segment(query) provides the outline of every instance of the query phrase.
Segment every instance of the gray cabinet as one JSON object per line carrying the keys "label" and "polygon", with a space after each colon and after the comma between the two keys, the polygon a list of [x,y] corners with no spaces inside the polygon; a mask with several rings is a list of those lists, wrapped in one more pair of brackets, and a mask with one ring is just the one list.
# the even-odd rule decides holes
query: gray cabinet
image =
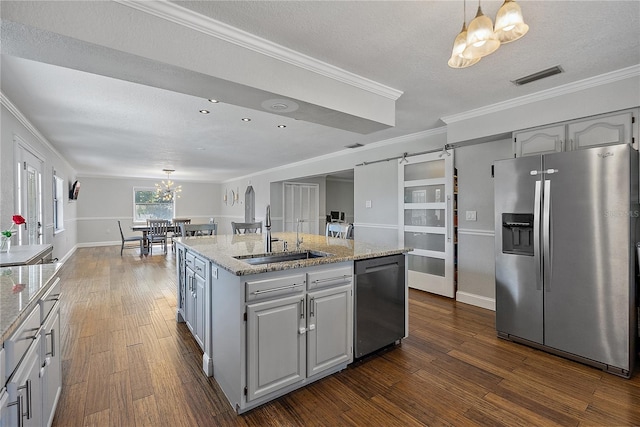
{"label": "gray cabinet", "polygon": [[205,315],[206,305],[205,290],[207,285],[208,275],[208,268],[209,262],[202,259],[187,251],[185,257],[185,272],[184,279],[186,288],[184,296],[184,319],[189,329],[200,346],[204,351],[205,341]]}
{"label": "gray cabinet", "polygon": [[41,341],[42,367],[40,372],[42,393],[43,421],[43,426],[51,426],[53,419],[57,402],[60,395],[62,382],[61,373],[60,332],[60,312],[58,303],[54,307],[47,318],[41,329]]}
{"label": "gray cabinet", "polygon": [[513,132],[513,144],[515,157],[553,153],[553,152],[570,151],[593,147],[620,144],[630,144],[635,145],[638,131],[638,124],[634,117],[638,114],[637,110],[632,110],[601,115],[589,118],[526,130]]}
{"label": "gray cabinet", "polygon": [[8,411],[8,426],[42,427],[42,397],[40,383],[40,336],[36,334],[36,337],[32,344],[7,384],[7,388],[9,404],[15,404],[17,411]]}
{"label": "gray cabinet", "polygon": [[185,251],[184,247],[180,245],[176,245],[176,249],[177,291],[177,309],[176,318],[178,322],[185,322],[185,297],[187,292],[185,262]]}
{"label": "gray cabinet", "polygon": [[299,275],[247,282],[247,331],[247,402],[278,391],[309,378],[350,362],[353,358],[353,322],[352,267],[311,271],[305,275]]}
{"label": "gray cabinet", "polygon": [[308,305],[307,360],[307,376],[312,376],[342,363],[349,363],[352,359],[353,350],[352,326],[353,322],[352,307],[352,285],[341,286],[308,293],[307,297]]}
{"label": "gray cabinet", "polygon": [[296,295],[279,299],[247,305],[247,400],[250,401],[263,396],[300,381],[305,378],[305,363],[306,359],[305,350],[306,339],[305,310],[305,300],[303,296]]}

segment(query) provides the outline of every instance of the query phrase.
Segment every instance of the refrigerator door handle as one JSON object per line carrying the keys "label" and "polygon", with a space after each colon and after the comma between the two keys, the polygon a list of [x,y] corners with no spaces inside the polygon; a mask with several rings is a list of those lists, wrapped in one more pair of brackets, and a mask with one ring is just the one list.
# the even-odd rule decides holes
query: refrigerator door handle
{"label": "refrigerator door handle", "polygon": [[551,214],[550,210],[551,208],[551,192],[550,188],[551,184],[551,180],[544,180],[544,187],[543,210],[543,228],[542,232],[543,238],[543,268],[545,289],[547,292],[551,292],[550,281],[551,283],[552,272],[551,239]]}
{"label": "refrigerator door handle", "polygon": [[535,183],[534,212],[534,218],[533,223],[534,227],[533,234],[534,258],[536,278],[536,290],[542,290],[542,265],[540,257],[540,236],[541,198],[541,181],[537,180]]}

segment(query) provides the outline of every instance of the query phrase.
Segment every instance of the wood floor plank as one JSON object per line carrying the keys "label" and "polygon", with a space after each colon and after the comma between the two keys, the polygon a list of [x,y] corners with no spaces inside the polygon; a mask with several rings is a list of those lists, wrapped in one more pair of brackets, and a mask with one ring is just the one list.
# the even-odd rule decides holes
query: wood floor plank
{"label": "wood floor plank", "polygon": [[53,423],[55,427],[91,425],[132,427],[147,426],[315,426],[328,427],[352,425],[390,426],[394,425],[463,426],[625,426],[640,425],[640,376],[637,372],[628,380],[497,337],[493,312],[415,290],[409,289],[409,336],[401,344],[352,364],[346,369],[241,415],[236,414],[214,379],[206,377],[202,371],[202,352],[185,324],[176,322],[175,253],[155,253],[147,258],[129,250],[121,258],[118,247],[78,248],[59,271],[64,294],[61,304],[63,388]]}

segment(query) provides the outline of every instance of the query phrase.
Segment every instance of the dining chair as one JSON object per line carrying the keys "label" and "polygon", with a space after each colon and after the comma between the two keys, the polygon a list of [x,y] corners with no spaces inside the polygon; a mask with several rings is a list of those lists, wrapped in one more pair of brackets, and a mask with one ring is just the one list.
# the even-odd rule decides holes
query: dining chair
{"label": "dining chair", "polygon": [[182,236],[181,232],[181,228],[182,224],[190,224],[192,219],[188,218],[174,218],[172,222],[172,224],[174,227],[173,232],[171,236],[171,242],[172,252],[175,248],[174,239]]}
{"label": "dining chair", "polygon": [[217,223],[209,223],[205,224],[182,224],[180,228],[181,228],[181,236],[184,237],[192,236],[196,236],[217,235]]}
{"label": "dining chair", "polygon": [[153,243],[161,243],[163,246],[165,254],[167,251],[167,234],[169,222],[168,220],[148,220],[149,230],[147,234],[147,242],[149,249],[149,253],[152,254]]}
{"label": "dining chair", "polygon": [[[140,253],[142,256],[142,245],[143,241],[142,236],[135,236],[125,237],[123,233],[120,220],[117,220],[118,224],[122,242],[121,245],[121,256],[122,256],[124,248],[125,248],[125,243],[130,242],[138,242],[138,244],[140,249]],[[133,245],[128,247],[133,248]]]}
{"label": "dining chair", "polygon": [[334,222],[332,223],[328,223],[326,227],[325,235],[329,237],[335,237],[345,239],[349,237],[352,225],[350,224],[338,223]]}
{"label": "dining chair", "polygon": [[248,223],[238,223],[231,221],[232,229],[233,234],[244,234],[261,233],[262,229],[262,221],[258,222]]}

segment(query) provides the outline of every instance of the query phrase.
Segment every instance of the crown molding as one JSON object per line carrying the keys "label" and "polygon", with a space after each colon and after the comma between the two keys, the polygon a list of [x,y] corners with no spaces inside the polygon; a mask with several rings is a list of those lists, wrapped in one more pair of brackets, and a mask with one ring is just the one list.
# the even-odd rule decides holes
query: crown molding
{"label": "crown molding", "polygon": [[[437,135],[446,134],[447,130],[446,126],[436,128],[400,136],[376,142],[370,143],[356,149],[347,149],[308,159],[260,171],[243,176],[237,177],[222,181],[222,183],[233,183],[239,180],[245,180],[250,178],[268,173],[286,170],[292,168],[312,164],[321,161],[328,160],[350,154],[356,151],[362,152],[383,147],[414,141],[422,138],[426,138]],[[328,172],[324,174],[329,174],[332,172]]]}
{"label": "crown molding", "polygon": [[0,91],[0,105],[5,106],[10,113],[43,145],[54,153],[61,161],[65,163],[68,168],[77,173],[76,168],[71,165],[64,156],[61,155],[57,150],[40,132],[8,98],[4,93]]}
{"label": "crown molding", "polygon": [[526,95],[465,112],[440,118],[446,123],[449,124],[493,113],[499,112],[513,108],[573,93],[630,78],[640,76],[640,65],[634,65],[629,67],[563,85],[531,94]]}
{"label": "crown molding", "polygon": [[312,72],[395,101],[402,95],[403,91],[398,90],[363,77],[295,51],[224,23],[197,13],[172,2],[162,1],[115,0],[118,3],[160,18],[250,50],[255,52]]}

